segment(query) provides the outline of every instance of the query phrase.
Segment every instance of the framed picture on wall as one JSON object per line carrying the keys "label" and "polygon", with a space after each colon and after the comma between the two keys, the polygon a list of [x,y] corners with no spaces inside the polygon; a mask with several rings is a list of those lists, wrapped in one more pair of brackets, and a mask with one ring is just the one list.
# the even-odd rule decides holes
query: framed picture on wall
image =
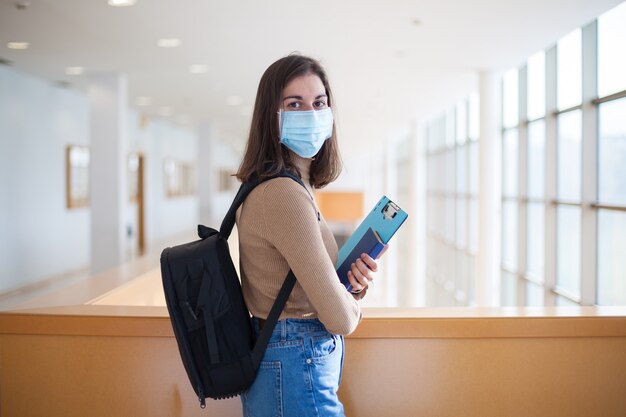
{"label": "framed picture on wall", "polygon": [[66,206],[69,209],[89,206],[89,167],[90,155],[88,146],[76,145],[68,145],[66,149]]}
{"label": "framed picture on wall", "polygon": [[196,179],[194,167],[191,163],[183,162],[170,159],[166,159],[164,163],[164,176],[165,194],[167,198],[186,196],[195,194],[196,188]]}

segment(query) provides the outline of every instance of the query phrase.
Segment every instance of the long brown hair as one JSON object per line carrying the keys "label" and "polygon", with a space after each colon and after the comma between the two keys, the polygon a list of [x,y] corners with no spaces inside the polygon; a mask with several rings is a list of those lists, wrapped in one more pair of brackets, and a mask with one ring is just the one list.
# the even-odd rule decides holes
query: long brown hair
{"label": "long brown hair", "polygon": [[[272,176],[283,170],[287,170],[299,175],[301,174],[293,162],[289,150],[281,145],[279,138],[277,115],[282,99],[283,90],[288,83],[295,78],[312,73],[318,76],[324,85],[328,99],[328,106],[332,106],[334,102],[326,73],[318,61],[308,57],[297,54],[291,54],[278,60],[269,66],[262,76],[258,87],[249,135],[244,156],[236,176],[241,181],[246,181],[255,175],[261,178]],[[336,129],[333,123],[333,132],[331,137],[326,141],[312,162],[309,175],[311,185],[316,188],[321,188],[338,178],[342,166],[337,143]]]}

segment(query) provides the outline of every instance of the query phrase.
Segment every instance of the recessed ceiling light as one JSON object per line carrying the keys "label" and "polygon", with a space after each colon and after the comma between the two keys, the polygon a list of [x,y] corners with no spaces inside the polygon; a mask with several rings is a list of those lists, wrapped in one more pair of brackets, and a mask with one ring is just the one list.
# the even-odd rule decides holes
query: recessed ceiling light
{"label": "recessed ceiling light", "polygon": [[118,7],[125,7],[134,5],[136,2],[136,0],[108,0],[108,4],[111,6]]}
{"label": "recessed ceiling light", "polygon": [[74,66],[72,67],[68,67],[65,69],[65,73],[68,75],[79,75],[83,74],[84,70],[84,67],[78,66]]}
{"label": "recessed ceiling light", "polygon": [[162,38],[157,41],[157,46],[165,48],[171,48],[180,46],[181,42],[180,39],[174,38]]}
{"label": "recessed ceiling light", "polygon": [[201,64],[193,64],[195,65],[191,65],[189,68],[190,73],[195,74],[202,74],[207,72],[209,70],[208,69],[207,65]]}
{"label": "recessed ceiling light", "polygon": [[29,47],[29,43],[27,42],[9,42],[5,45],[10,49],[19,50],[24,50],[28,48]]}
{"label": "recessed ceiling light", "polygon": [[141,106],[143,107],[148,106],[152,103],[152,99],[150,97],[144,96],[139,96],[141,97],[137,97],[135,103],[137,106]]}
{"label": "recessed ceiling light", "polygon": [[241,99],[240,97],[235,95],[230,95],[232,96],[228,96],[226,101],[229,106],[237,106],[241,104]]}

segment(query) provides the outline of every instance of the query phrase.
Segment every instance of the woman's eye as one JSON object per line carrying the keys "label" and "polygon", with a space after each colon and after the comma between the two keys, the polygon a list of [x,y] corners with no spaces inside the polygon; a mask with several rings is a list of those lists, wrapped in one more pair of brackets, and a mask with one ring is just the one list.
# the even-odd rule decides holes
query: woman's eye
{"label": "woman's eye", "polygon": [[314,106],[317,108],[322,108],[327,106],[326,102],[324,101],[319,100],[314,103]]}
{"label": "woman's eye", "polygon": [[290,102],[292,103],[288,103],[287,106],[288,108],[295,109],[300,108],[300,103],[298,102]]}

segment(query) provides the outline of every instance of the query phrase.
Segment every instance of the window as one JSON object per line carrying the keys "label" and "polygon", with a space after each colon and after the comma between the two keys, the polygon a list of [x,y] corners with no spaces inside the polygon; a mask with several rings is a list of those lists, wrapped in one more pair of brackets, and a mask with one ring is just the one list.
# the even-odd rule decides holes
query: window
{"label": "window", "polygon": [[600,103],[599,112],[598,187],[598,203],[600,208],[598,212],[597,231],[598,246],[597,251],[597,303],[601,305],[626,305],[626,259],[623,255],[626,242],[626,119],[626,98]]}
{"label": "window", "polygon": [[625,90],[626,90],[626,54],[624,54],[624,47],[626,44],[626,2],[599,17],[598,24],[598,96],[602,97]]}
{"label": "window", "polygon": [[[599,17],[597,21],[570,32],[557,41],[556,45],[529,57],[525,66],[505,72],[502,81],[502,201],[501,304],[506,305],[551,305],[564,306],[597,304],[604,305],[626,305],[626,258],[622,254],[626,240],[626,56],[623,52],[626,41],[626,2]],[[583,57],[598,60],[583,63]],[[548,73],[555,74],[556,78],[546,77]],[[525,102],[527,108],[517,112]]]}
{"label": "window", "polygon": [[503,127],[507,128],[515,126],[518,124],[519,107],[519,102],[518,87],[519,89],[518,73],[516,69],[510,70],[504,75],[503,86]]}
{"label": "window", "polygon": [[505,72],[502,85],[503,91],[502,101],[503,105],[502,120],[503,131],[502,138],[502,217],[501,240],[501,274],[502,279],[501,288],[501,301],[503,305],[517,305],[518,295],[518,286],[519,258],[518,260],[519,242],[518,224],[519,218],[519,134],[519,105],[520,99],[519,92],[519,73],[516,68]]}
{"label": "window", "polygon": [[540,199],[544,199],[545,179],[545,131],[546,127],[543,119],[530,123],[528,126],[527,176],[527,193],[529,198]]}
{"label": "window", "polygon": [[599,200],[604,203],[626,205],[626,97],[622,99],[608,102],[600,105],[599,112],[599,135],[598,170]]}
{"label": "window", "polygon": [[518,262],[518,206],[517,201],[504,201],[502,207],[502,220],[503,224],[502,229],[502,260],[504,267],[510,271],[516,270]]}
{"label": "window", "polygon": [[576,29],[558,41],[557,48],[557,104],[559,109],[564,109],[579,105],[582,99],[582,52],[581,29]]}
{"label": "window", "polygon": [[545,234],[545,207],[543,203],[529,203],[527,209],[527,225],[526,270],[527,276],[536,281],[543,281],[544,270]]}
{"label": "window", "polygon": [[544,295],[543,286],[535,284],[531,282],[526,282],[526,306],[544,306]]}
{"label": "window", "polygon": [[557,195],[559,199],[566,200],[579,201],[581,197],[581,191],[582,165],[581,161],[582,129],[582,112],[579,110],[569,112],[558,115],[557,128]]}
{"label": "window", "polygon": [[517,306],[517,285],[518,281],[516,275],[509,272],[503,271],[502,275],[501,296],[501,302],[502,306]]}
{"label": "window", "polygon": [[598,279],[597,302],[600,305],[626,305],[626,280],[624,277],[624,271],[626,271],[626,257],[624,257],[624,248],[626,248],[626,213],[622,211],[608,210],[600,209],[598,215]]}
{"label": "window", "polygon": [[458,102],[456,106],[431,122],[427,128],[427,265],[427,304],[440,306],[447,305],[468,305],[473,302],[474,292],[474,260],[478,244],[477,218],[478,166],[478,96]]}
{"label": "window", "polygon": [[558,289],[564,291],[575,299],[580,299],[581,293],[581,281],[580,266],[581,252],[580,248],[581,242],[581,210],[579,206],[560,205],[557,209],[557,275],[556,284]]}
{"label": "window", "polygon": [[503,169],[502,188],[504,197],[516,197],[518,194],[518,168],[519,146],[518,131],[515,127],[505,131],[503,141]]}
{"label": "window", "polygon": [[535,54],[528,59],[527,68],[528,101],[527,116],[529,120],[533,120],[545,116],[545,51],[540,52]]}
{"label": "window", "polygon": [[581,230],[582,178],[582,110],[574,110],[557,115],[557,196],[556,219],[556,271],[555,290],[577,302],[581,301]]}

